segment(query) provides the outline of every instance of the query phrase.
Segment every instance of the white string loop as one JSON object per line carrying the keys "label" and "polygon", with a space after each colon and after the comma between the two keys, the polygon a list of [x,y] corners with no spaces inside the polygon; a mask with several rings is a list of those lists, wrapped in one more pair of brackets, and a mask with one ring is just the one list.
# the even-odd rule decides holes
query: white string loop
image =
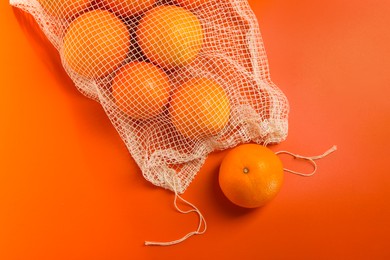
{"label": "white string loop", "polygon": [[313,166],[314,168],[312,172],[310,173],[303,173],[284,168],[284,171],[292,173],[298,175],[302,176],[307,177],[314,175],[317,169],[317,165],[315,161],[315,160],[324,158],[325,157],[338,149],[336,145],[333,145],[332,147],[322,154],[317,156],[313,156],[309,157],[310,156],[305,156],[294,154],[290,152],[286,151],[279,151],[274,154],[280,155],[278,154],[287,154],[292,156],[296,159],[301,159],[309,161]]}
{"label": "white string loop", "polygon": [[[145,245],[150,246],[168,246],[177,244],[182,242],[194,235],[197,235],[205,233],[207,226],[205,218],[203,216],[200,211],[196,206],[184,199],[178,194],[177,189],[176,183],[174,180],[173,183],[169,181],[165,173],[164,177],[165,181],[169,187],[171,187],[175,194],[174,201],[174,205],[177,211],[181,213],[186,214],[193,212],[197,213],[199,217],[199,222],[198,226],[196,230],[188,233],[186,235],[179,239],[171,241],[166,242],[146,241],[145,240]],[[177,203],[177,199],[179,199],[186,204],[192,208],[192,209],[188,210],[184,210],[180,209]]]}

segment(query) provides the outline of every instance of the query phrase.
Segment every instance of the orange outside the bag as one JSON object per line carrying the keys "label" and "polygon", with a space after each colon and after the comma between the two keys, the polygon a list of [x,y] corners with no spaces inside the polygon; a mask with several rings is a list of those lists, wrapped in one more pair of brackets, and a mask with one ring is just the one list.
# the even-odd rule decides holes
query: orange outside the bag
{"label": "orange outside the bag", "polygon": [[283,166],[281,161],[277,155],[270,149],[260,145],[254,144],[244,144],[234,148],[227,153],[220,166],[219,173],[219,184],[225,196],[235,204],[242,207],[249,208],[254,208],[263,206],[271,201],[279,192],[282,187],[284,176]]}

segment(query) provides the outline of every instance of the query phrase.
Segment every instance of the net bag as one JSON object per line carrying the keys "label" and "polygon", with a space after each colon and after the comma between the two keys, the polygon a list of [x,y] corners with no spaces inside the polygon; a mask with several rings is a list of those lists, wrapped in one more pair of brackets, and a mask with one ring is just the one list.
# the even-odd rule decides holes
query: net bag
{"label": "net bag", "polygon": [[177,194],[184,193],[210,152],[236,146],[241,143],[254,142],[264,145],[281,142],[286,138],[288,130],[288,103],[284,94],[271,81],[266,55],[257,20],[246,0],[174,0],[168,1],[144,0],[10,0],[11,4],[31,14],[47,37],[58,51],[64,68],[80,92],[100,103],[147,180],[155,185],[170,189]]}

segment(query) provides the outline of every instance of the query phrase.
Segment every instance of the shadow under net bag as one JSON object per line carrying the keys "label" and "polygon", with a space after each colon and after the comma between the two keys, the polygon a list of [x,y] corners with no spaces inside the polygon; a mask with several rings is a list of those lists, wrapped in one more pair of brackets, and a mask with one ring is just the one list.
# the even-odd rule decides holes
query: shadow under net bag
{"label": "shadow under net bag", "polygon": [[11,4],[31,14],[47,37],[58,50],[64,68],[79,90],[86,96],[100,103],[147,180],[156,185],[172,190],[175,194],[175,206],[178,198],[189,204],[194,209],[182,213],[197,212],[201,220],[197,231],[188,234],[180,240],[166,243],[147,242],[147,244],[171,244],[179,242],[191,235],[205,232],[205,222],[197,208],[180,197],[196,175],[210,152],[236,146],[241,143],[254,142],[264,144],[281,142],[286,138],[288,130],[288,103],[286,97],[271,81],[265,52],[256,18],[246,0],[183,0],[167,1],[145,0],[10,0]]}

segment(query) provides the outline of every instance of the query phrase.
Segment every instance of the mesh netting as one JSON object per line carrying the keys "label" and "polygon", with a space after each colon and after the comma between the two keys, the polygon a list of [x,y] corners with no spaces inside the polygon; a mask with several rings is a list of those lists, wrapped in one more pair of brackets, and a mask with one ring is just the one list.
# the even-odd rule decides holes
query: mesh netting
{"label": "mesh netting", "polygon": [[246,0],[185,0],[167,1],[145,0],[10,0],[11,4],[32,14],[48,38],[59,51],[64,68],[80,91],[88,97],[100,103],[140,168],[145,178],[156,185],[175,190],[180,193],[184,192],[204,162],[210,152],[235,146],[240,143],[253,142],[264,144],[280,142],[286,138],[288,127],[288,103],[286,97],[271,81],[265,52],[256,18]]}

